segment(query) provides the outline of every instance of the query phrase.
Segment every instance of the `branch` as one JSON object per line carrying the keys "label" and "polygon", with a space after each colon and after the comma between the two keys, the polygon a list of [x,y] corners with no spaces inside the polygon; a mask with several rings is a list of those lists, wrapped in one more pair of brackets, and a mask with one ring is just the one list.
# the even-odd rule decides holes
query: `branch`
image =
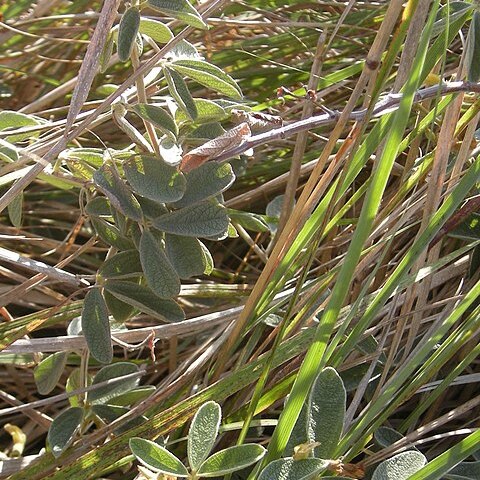
{"label": "branch", "polygon": [[[340,111],[336,110],[329,113],[314,116],[301,120],[293,122],[279,128],[272,129],[266,132],[250,137],[244,142],[238,146],[224,152],[212,160],[219,161],[223,161],[244,153],[248,150],[270,142],[274,140],[284,139],[300,132],[336,123],[341,115]],[[464,82],[448,82],[418,90],[414,97],[414,102],[418,103],[427,99],[461,92],[480,93],[480,83]],[[402,94],[388,94],[376,104],[373,110],[373,116],[378,117],[390,113],[398,108]],[[350,116],[351,121],[359,121],[365,118],[368,109],[364,109],[353,112]]]}

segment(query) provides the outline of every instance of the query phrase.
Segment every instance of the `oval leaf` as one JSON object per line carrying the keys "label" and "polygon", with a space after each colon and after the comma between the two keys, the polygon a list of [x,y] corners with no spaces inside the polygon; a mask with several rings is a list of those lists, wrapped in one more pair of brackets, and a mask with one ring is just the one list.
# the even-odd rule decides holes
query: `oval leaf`
{"label": "oval leaf", "polygon": [[229,216],[232,222],[236,225],[238,224],[248,230],[259,232],[265,232],[269,231],[268,225],[264,219],[262,215],[256,214],[255,213],[238,211],[238,210],[229,209]]}
{"label": "oval leaf", "polygon": [[107,307],[104,299],[99,289],[95,288],[89,291],[85,297],[81,317],[82,330],[91,354],[96,360],[102,363],[111,363],[113,356],[113,350],[111,340],[110,326]]}
{"label": "oval leaf", "polygon": [[174,18],[182,21],[194,27],[202,29],[207,29],[207,26],[199,14],[187,0],[148,0],[148,4],[154,9]]}
{"label": "oval leaf", "polygon": [[165,232],[183,236],[200,237],[206,237],[224,234],[228,230],[229,219],[226,210],[223,206],[209,202],[202,202],[167,214],[154,219],[153,224],[156,228]]}
{"label": "oval leaf", "polygon": [[[65,392],[70,393],[81,388],[82,386],[82,376],[79,369],[74,369],[71,373],[68,378],[65,387]],[[83,401],[83,397],[79,395],[72,395],[67,398],[71,407],[76,407],[80,406]],[[88,375],[87,381],[87,385],[90,385],[90,379]]]}
{"label": "oval leaf", "polygon": [[142,273],[142,269],[139,255],[137,250],[129,250],[118,253],[106,260],[100,268],[97,274],[106,279],[121,279],[138,277]]}
{"label": "oval leaf", "polygon": [[271,462],[267,466],[261,473],[257,480],[310,480],[316,475],[326,470],[329,465],[329,462],[321,459],[313,458],[295,460],[291,457],[286,459],[281,459]]}
{"label": "oval leaf", "polygon": [[320,458],[329,459],[334,457],[335,451],[338,445],[343,428],[346,405],[346,391],[339,375],[333,368],[329,367],[323,370],[317,377],[310,393],[308,413],[308,436],[310,441],[320,443],[319,447],[315,448],[315,457]]}
{"label": "oval leaf", "polygon": [[[302,406],[300,413],[294,426],[285,448],[285,456],[293,456],[295,447],[302,444],[306,444],[309,442],[307,434],[308,428],[308,402],[305,402]],[[279,317],[279,322],[281,319]]]}
{"label": "oval leaf", "polygon": [[[210,100],[205,99],[195,98],[194,101],[197,113],[197,116],[195,120],[195,124],[202,124],[209,123],[215,121],[219,121],[227,118],[228,114],[221,106],[214,102]],[[178,123],[183,123],[189,121],[189,117],[185,114],[183,110],[178,109],[175,113],[175,118]]]}
{"label": "oval leaf", "polygon": [[162,215],[168,213],[168,210],[163,203],[158,203],[149,199],[140,196],[138,199],[145,217],[152,219]]}
{"label": "oval leaf", "polygon": [[104,297],[108,310],[113,317],[117,322],[123,323],[132,316],[135,312],[135,307],[124,302],[120,300],[104,289],[103,293]]}
{"label": "oval leaf", "polygon": [[480,478],[480,461],[474,461],[470,462],[463,462],[459,464],[446,474],[445,474],[444,478],[450,480],[475,480]]}
{"label": "oval leaf", "polygon": [[133,111],[141,118],[150,122],[165,134],[169,136],[174,141],[178,133],[178,128],[172,117],[162,108],[156,105],[143,103],[140,103],[132,107]]}
{"label": "oval leaf", "polygon": [[204,250],[199,240],[195,238],[166,234],[165,238],[166,250],[167,255],[170,261],[180,278],[186,279],[196,275],[202,275],[210,266],[205,257]]}
{"label": "oval leaf", "polygon": [[139,31],[140,33],[148,36],[157,42],[162,44],[167,43],[173,38],[173,34],[168,27],[161,22],[152,19],[142,18],[140,20]]}
{"label": "oval leaf", "polygon": [[171,64],[171,67],[178,71],[180,73],[194,80],[198,83],[212,90],[232,98],[241,99],[242,95],[240,90],[233,78],[214,65],[201,60],[186,60],[178,60]]}
{"label": "oval leaf", "polygon": [[472,82],[477,82],[480,77],[480,11],[475,11],[471,22],[468,37],[467,67],[468,80]]}
{"label": "oval leaf", "polygon": [[212,162],[204,164],[185,175],[186,183],[186,189],[185,193],[181,199],[175,203],[175,208],[180,208],[197,203],[208,198],[215,196],[229,188],[233,184],[235,177],[230,163],[220,163]]}
{"label": "oval leaf", "polygon": [[154,201],[161,203],[168,203],[177,201],[183,197],[186,187],[186,181],[183,174],[174,167],[165,163],[160,159],[146,155],[139,155],[132,158],[124,164],[125,175],[134,191],[140,195]]}
{"label": "oval leaf", "polygon": [[380,427],[374,434],[374,440],[380,447],[384,448],[388,447],[397,441],[402,439],[405,437],[395,430],[388,427]]}
{"label": "oval leaf", "polygon": [[85,212],[90,215],[101,217],[112,217],[111,210],[111,206],[109,200],[105,197],[99,196],[94,198],[87,203],[85,207]]}
{"label": "oval leaf", "polygon": [[[110,423],[122,416],[131,410],[128,408],[110,405],[105,405],[99,404],[93,406],[92,409],[93,413],[96,415],[106,423]],[[148,419],[143,415],[134,418],[123,423],[119,427],[114,430],[115,433],[119,434],[131,428],[138,426]]]}
{"label": "oval leaf", "polygon": [[209,401],[202,405],[196,413],[191,424],[188,435],[187,449],[189,464],[192,470],[196,471],[209,455],[214,445],[220,424],[221,418],[221,408],[215,401]]}
{"label": "oval leaf", "polygon": [[266,452],[265,448],[257,444],[242,444],[244,445],[235,446],[222,450],[212,455],[202,464],[198,470],[198,475],[204,477],[214,477],[223,475],[240,470],[253,464],[260,460],[264,456]]}
{"label": "oval leaf", "polygon": [[104,286],[106,290],[120,300],[135,307],[139,310],[163,321],[172,322],[177,322],[185,319],[185,314],[178,304],[172,300],[162,299],[157,296],[147,287],[130,282],[124,281],[107,281]]}
{"label": "oval leaf", "polygon": [[23,192],[19,193],[21,194],[16,195],[8,205],[8,214],[10,221],[15,228],[21,228],[22,222],[23,200]]}
{"label": "oval leaf", "polygon": [[372,476],[372,480],[405,480],[426,465],[427,461],[424,455],[416,451],[406,451],[384,461],[378,465]]}
{"label": "oval leaf", "polygon": [[183,151],[182,147],[173,141],[169,137],[165,136],[160,140],[159,146],[159,150],[161,157],[167,164],[175,166],[179,164],[181,161]]}
{"label": "oval leaf", "polygon": [[108,68],[113,51],[115,41],[114,40],[114,35],[111,30],[107,37],[104,45],[100,54],[99,61],[99,69],[101,73],[104,73]]}
{"label": "oval leaf", "polygon": [[38,391],[41,395],[45,395],[51,392],[55,387],[64,371],[67,359],[67,352],[56,352],[42,360],[34,369],[34,378]]}
{"label": "oval leaf", "polygon": [[173,267],[167,257],[163,248],[151,232],[145,230],[141,236],[139,248],[140,255],[140,259],[147,283],[154,293],[163,298],[170,298],[179,294],[181,285],[179,278]]}
{"label": "oval leaf", "polygon": [[54,456],[59,457],[64,450],[71,444],[76,433],[80,427],[83,417],[83,409],[79,407],[73,407],[66,410],[54,419],[48,431],[47,440]]}
{"label": "oval leaf", "polygon": [[166,67],[163,70],[170,93],[180,107],[192,121],[198,116],[196,105],[190,93],[186,84],[181,75],[174,70]]}
{"label": "oval leaf", "polygon": [[128,8],[123,15],[120,22],[118,34],[118,38],[117,51],[120,61],[124,62],[129,59],[134,45],[136,36],[139,29],[140,21],[140,11],[135,7]]}
{"label": "oval leaf", "polygon": [[164,448],[151,441],[136,437],[130,439],[129,444],[131,450],[134,456],[143,464],[154,471],[176,476],[179,477],[188,477],[188,471],[178,458]]}
{"label": "oval leaf", "polygon": [[[119,395],[131,390],[137,387],[139,383],[139,376],[130,376],[132,377],[125,378],[88,392],[87,399],[90,404],[108,403],[110,399],[114,398]],[[95,385],[109,380],[116,379],[120,377],[138,372],[138,368],[135,364],[128,362],[120,362],[104,367],[95,375],[92,385]]]}
{"label": "oval leaf", "polygon": [[156,388],[152,385],[145,386],[141,386],[119,395],[109,400],[109,405],[118,406],[127,406],[132,405],[147,398],[155,392]]}
{"label": "oval leaf", "polygon": [[110,163],[106,163],[96,171],[93,176],[93,179],[95,183],[109,199],[112,206],[117,209],[126,216],[136,221],[142,221],[142,213],[140,205],[136,199],[119,176],[115,168]]}
{"label": "oval leaf", "polygon": [[107,244],[119,249],[123,250],[127,250],[131,249],[135,246],[132,241],[121,234],[118,228],[110,223],[95,217],[91,217],[90,221],[94,228],[97,235]]}
{"label": "oval leaf", "polygon": [[[44,123],[44,121],[32,115],[28,115],[23,113],[7,110],[0,111],[0,130],[11,129],[17,129],[23,127],[39,125],[39,124]],[[28,132],[26,133],[13,135],[3,138],[10,142],[18,142],[29,138],[33,136],[38,136],[38,132]]]}

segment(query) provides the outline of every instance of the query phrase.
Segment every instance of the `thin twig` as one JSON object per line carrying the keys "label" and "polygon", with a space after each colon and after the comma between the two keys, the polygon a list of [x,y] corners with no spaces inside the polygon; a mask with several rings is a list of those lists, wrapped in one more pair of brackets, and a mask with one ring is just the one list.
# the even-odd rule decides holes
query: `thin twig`
{"label": "thin twig", "polygon": [[[337,110],[333,110],[330,114],[323,114],[310,117],[306,119],[293,122],[281,127],[248,138],[245,142],[238,146],[224,152],[214,159],[217,161],[222,161],[239,155],[244,153],[248,150],[270,142],[274,140],[284,139],[303,131],[333,124],[340,118],[341,112]],[[480,83],[466,82],[459,81],[446,83],[422,89],[417,92],[414,97],[414,102],[418,103],[427,99],[461,92],[474,93],[480,93]],[[373,110],[373,117],[379,117],[391,113],[397,109],[402,98],[402,94],[389,94],[376,104]],[[362,121],[367,112],[366,108],[352,112],[349,118],[352,121]]]}

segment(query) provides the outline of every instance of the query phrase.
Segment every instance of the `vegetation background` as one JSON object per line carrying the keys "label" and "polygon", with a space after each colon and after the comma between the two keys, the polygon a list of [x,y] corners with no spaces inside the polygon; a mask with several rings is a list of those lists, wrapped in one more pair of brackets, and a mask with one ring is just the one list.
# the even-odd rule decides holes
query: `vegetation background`
{"label": "vegetation background", "polygon": [[[344,1],[209,0],[168,12],[163,1],[133,2],[132,19],[107,39],[109,22],[118,25],[130,4],[120,1],[103,2],[90,0],[0,1],[0,236],[1,307],[0,340],[2,477],[21,479],[137,478],[138,471],[129,447],[130,438],[162,439],[179,458],[184,458],[188,422],[200,406],[211,399],[222,405],[223,421],[214,449],[255,441],[269,449],[261,465],[292,453],[290,435],[315,379],[327,365],[338,371],[346,390],[346,408],[328,466],[315,475],[371,479],[375,465],[415,447],[429,460],[414,473],[376,474],[390,479],[480,479],[478,362],[480,229],[478,212],[480,83],[480,13],[476,2],[422,0]],[[155,219],[171,211],[167,200],[148,203],[156,190],[169,189],[183,175],[170,168],[166,185],[150,186],[140,209],[134,175],[141,169],[130,159],[141,152],[180,161],[183,147],[183,171],[195,195],[211,186],[209,177],[189,181],[188,161],[198,160],[213,177],[234,179],[213,184],[215,218],[203,211],[183,220],[181,232]],[[157,236],[148,234],[152,224],[168,234],[202,239],[204,247],[194,242],[169,253],[176,274],[159,261]],[[148,22],[134,28],[138,6],[142,17],[170,27],[147,33]],[[203,149],[188,160],[184,154],[219,136],[209,157]],[[239,115],[251,128],[221,137],[238,123]],[[236,473],[234,478],[256,478],[259,466]],[[102,72],[87,50],[101,54]],[[203,58],[195,73],[190,60],[198,61],[192,45]],[[116,47],[111,58],[103,47],[106,40]],[[147,104],[161,105],[164,110],[148,110]],[[232,169],[211,159],[231,161]],[[118,290],[135,285],[135,294]]]}

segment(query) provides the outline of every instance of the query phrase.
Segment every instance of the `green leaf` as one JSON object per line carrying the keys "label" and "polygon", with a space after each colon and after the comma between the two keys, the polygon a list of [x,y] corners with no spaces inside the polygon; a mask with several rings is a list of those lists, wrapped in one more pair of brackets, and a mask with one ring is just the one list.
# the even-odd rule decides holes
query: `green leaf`
{"label": "green leaf", "polygon": [[190,140],[199,141],[199,144],[205,143],[205,142],[224,135],[226,131],[219,122],[214,122],[212,123],[207,123],[200,126],[189,133],[187,138]]}
{"label": "green leaf", "polygon": [[182,147],[173,141],[167,136],[163,136],[159,143],[159,150],[161,157],[167,164],[177,166],[181,161],[183,152]]}
{"label": "green leaf", "polygon": [[169,211],[163,203],[159,203],[151,200],[144,197],[139,196],[138,200],[141,206],[144,216],[150,219],[152,219],[162,215]]}
{"label": "green leaf", "polygon": [[335,458],[334,455],[342,433],[346,406],[346,391],[344,387],[343,382],[337,372],[332,367],[327,367],[318,375],[312,387],[309,400],[308,421],[308,432],[309,440],[315,442],[319,442],[321,445],[315,448],[315,457],[326,459]]}
{"label": "green leaf", "polygon": [[471,462],[463,462],[455,467],[448,473],[442,477],[448,480],[478,480],[480,477],[480,461],[473,461]]}
{"label": "green leaf", "polygon": [[457,227],[448,234],[450,236],[455,238],[459,238],[467,241],[476,240],[480,239],[480,214],[475,213],[470,216],[463,222]]}
{"label": "green leaf", "polygon": [[91,217],[90,221],[94,228],[96,233],[105,243],[121,250],[129,250],[135,247],[131,240],[120,234],[119,229],[110,223],[95,217]]}
{"label": "green leaf", "polygon": [[172,68],[202,85],[226,96],[237,99],[241,99],[242,95],[240,90],[233,78],[214,65],[208,63],[200,60],[178,60],[171,64]]}
{"label": "green leaf", "polygon": [[149,288],[131,282],[123,281],[107,281],[104,286],[106,290],[120,300],[135,307],[139,310],[163,321],[171,323],[181,321],[185,319],[185,314],[178,304],[172,300],[163,299],[154,294]]}
{"label": "green leaf", "polygon": [[71,159],[67,159],[66,162],[69,170],[75,178],[88,181],[92,180],[95,169],[92,167],[79,160]]}
{"label": "green leaf", "polygon": [[324,480],[352,480],[352,478],[351,477],[335,476],[322,476],[321,479]]}
{"label": "green leaf", "polygon": [[[119,395],[129,391],[137,387],[139,383],[139,375],[123,379],[122,379],[99,388],[88,392],[87,401],[91,404],[109,403],[109,401]],[[128,362],[119,362],[114,364],[106,366],[99,370],[95,376],[92,385],[95,385],[110,380],[138,372],[138,368],[135,364]]]}
{"label": "green leaf", "polygon": [[103,155],[104,153],[102,149],[98,148],[89,148],[83,147],[81,148],[72,148],[68,149],[61,153],[61,158],[68,160],[79,160],[97,169],[102,166],[104,162]]}
{"label": "green leaf", "polygon": [[210,453],[217,437],[221,419],[221,408],[215,401],[209,401],[202,405],[198,410],[192,420],[188,435],[187,450],[189,464],[192,470],[196,471],[206,459]]}
{"label": "green leaf", "polygon": [[126,10],[121,19],[119,26],[117,45],[117,51],[120,61],[123,62],[127,61],[130,57],[135,41],[136,36],[139,29],[140,21],[140,13],[137,7],[131,7]]}
{"label": "green leaf", "polygon": [[180,40],[177,44],[172,47],[167,53],[165,57],[167,60],[172,61],[180,59],[201,59],[203,58],[198,51],[196,47],[189,42],[185,40]]}
{"label": "green leaf", "polygon": [[173,267],[167,257],[163,247],[150,231],[145,230],[141,236],[139,248],[141,265],[148,285],[156,295],[162,298],[170,298],[179,294],[181,285],[180,280]]}
{"label": "green leaf", "polygon": [[132,110],[141,118],[150,122],[162,132],[167,135],[173,140],[175,140],[178,133],[178,128],[172,117],[162,107],[152,104],[140,103],[132,107]]}
{"label": "green leaf", "polygon": [[203,258],[204,256],[203,264],[205,265],[204,274],[209,276],[212,272],[214,268],[214,263],[213,258],[208,248],[201,242],[200,241],[200,245],[203,251]]}
{"label": "green leaf", "polygon": [[159,472],[180,477],[188,477],[188,471],[178,458],[164,448],[151,441],[136,437],[130,439],[129,444],[131,450],[134,456],[143,464],[155,472]]}
{"label": "green leaf", "polygon": [[[100,404],[96,405],[93,405],[92,408],[93,413],[99,417],[103,421],[108,424],[114,421],[118,418],[129,412],[130,410],[129,408],[112,405],[107,405]],[[131,428],[138,426],[148,419],[148,418],[142,415],[131,419],[123,423],[117,428],[113,431],[117,434],[119,434]]]}
{"label": "green leaf", "polygon": [[[282,210],[284,201],[284,195],[278,195],[271,201],[267,204],[266,211],[266,215],[271,218],[266,222],[269,228],[272,233],[276,233],[278,226],[278,221],[281,215]],[[276,221],[273,220],[276,219]]]}
{"label": "green leaf", "polygon": [[[299,445],[309,442],[307,433],[308,429],[308,403],[304,403],[302,407],[301,411],[286,445],[285,450],[285,456],[292,456],[294,453],[294,448]],[[280,316],[279,321],[283,320]]]}
{"label": "green leaf", "polygon": [[102,278],[109,279],[119,279],[134,278],[140,276],[142,273],[142,269],[139,254],[137,250],[128,250],[126,251],[120,252],[114,255],[105,261],[98,271],[98,273]]}
{"label": "green leaf", "polygon": [[208,162],[185,174],[186,184],[186,189],[185,193],[181,199],[174,204],[175,208],[180,208],[194,204],[211,197],[215,196],[229,188],[233,184],[235,177],[231,165],[227,163]]}
{"label": "green leaf", "polygon": [[101,196],[97,196],[88,202],[85,207],[85,211],[88,215],[92,215],[100,217],[112,217],[111,210],[111,206],[109,200],[105,197]]}
{"label": "green leaf", "polygon": [[[39,118],[22,113],[6,110],[0,111],[0,131],[7,129],[18,129],[24,127],[39,125],[46,122]],[[38,136],[38,132],[32,132],[28,133],[24,133],[3,137],[10,142],[19,142],[34,136]]]}
{"label": "green leaf", "polygon": [[259,232],[265,232],[269,231],[268,225],[261,215],[249,212],[244,212],[236,210],[230,209],[228,211],[230,219],[233,223],[238,224],[248,230]]}
{"label": "green leaf", "polygon": [[13,199],[8,205],[8,214],[10,221],[15,228],[21,228],[22,222],[23,198],[23,192],[21,192],[13,198]]}
{"label": "green leaf", "polygon": [[[210,123],[214,121],[220,121],[227,118],[228,116],[227,112],[215,102],[205,99],[201,99],[195,98],[194,101],[197,113],[197,116],[195,120],[195,125],[200,124]],[[175,119],[178,124],[190,122],[190,118],[183,112],[185,111],[179,109],[175,113]]]}
{"label": "green leaf", "polygon": [[194,27],[202,29],[207,29],[208,27],[199,14],[187,0],[148,0],[148,4],[154,9],[174,18],[182,21]]}
{"label": "green leaf", "polygon": [[412,475],[426,465],[427,461],[424,455],[417,451],[408,451],[395,455],[395,456],[384,461],[378,465],[372,476],[372,480],[407,480]]}
{"label": "green leaf", "polygon": [[166,234],[165,238],[166,250],[167,256],[180,278],[185,279],[198,275],[202,275],[205,271],[209,269],[209,263],[206,257],[200,241],[195,238]]}
{"label": "green leaf", "polygon": [[477,82],[480,78],[480,11],[475,11],[472,18],[468,35],[467,67],[467,77],[469,82]]}
{"label": "green leaf", "polygon": [[208,201],[186,207],[154,219],[153,224],[155,228],[165,232],[183,236],[202,237],[206,237],[224,234],[228,228],[229,220],[226,209],[222,206]]}
{"label": "green leaf", "polygon": [[64,372],[67,359],[67,352],[56,352],[42,360],[34,369],[34,377],[38,392],[42,395],[46,395],[52,391],[56,386],[63,372]]}
{"label": "green leaf", "polygon": [[204,477],[214,477],[224,475],[236,471],[241,470],[259,461],[266,454],[266,449],[260,445],[256,444],[245,444],[231,447],[230,447],[215,453],[206,460],[203,463],[198,470],[198,475]]}
{"label": "green leaf", "polygon": [[387,448],[395,442],[404,438],[402,434],[391,428],[387,427],[380,427],[374,434],[374,439],[376,444],[383,448]]}
{"label": "green leaf", "polygon": [[112,55],[115,42],[115,38],[114,34],[111,30],[107,37],[104,45],[100,55],[99,64],[99,69],[102,74],[107,70]]}
{"label": "green leaf", "polygon": [[178,105],[186,114],[191,120],[195,120],[197,113],[196,105],[190,93],[186,84],[181,75],[174,70],[167,67],[164,67],[163,71],[166,79],[170,94],[176,101]]}
{"label": "green leaf", "polygon": [[152,385],[145,386],[141,386],[119,395],[109,400],[109,404],[115,406],[128,406],[132,405],[147,398],[155,392],[156,388]]}
{"label": "green leaf", "polygon": [[[72,371],[67,380],[65,388],[66,393],[70,393],[81,388],[83,386],[81,382],[81,376],[80,369],[77,368]],[[71,407],[76,407],[80,406],[81,399],[79,395],[73,395],[68,398]],[[87,385],[90,385],[91,381],[91,377],[87,375]]]}
{"label": "green leaf", "polygon": [[[432,31],[432,38],[439,35],[439,34],[444,33],[448,24],[450,29],[452,28],[452,23],[464,16],[468,11],[472,9],[472,4],[467,2],[459,1],[452,1],[451,3],[450,1],[447,9],[447,5],[440,6],[437,14],[437,18],[433,26]],[[447,17],[447,13],[449,14]]]}
{"label": "green leaf", "polygon": [[153,19],[141,18],[140,20],[139,31],[140,33],[148,36],[158,43],[164,44],[169,42],[173,38],[173,34],[169,28],[161,22]]}
{"label": "green leaf", "polygon": [[17,150],[16,151],[15,146],[5,141],[5,142],[0,145],[0,160],[2,160],[7,163],[11,163],[16,162],[18,161],[19,157]]}
{"label": "green leaf", "polygon": [[186,181],[183,174],[174,167],[155,157],[147,155],[139,155],[132,158],[124,164],[125,175],[134,191],[140,195],[156,202],[163,203],[170,203],[181,199],[184,194],[186,187]]}
{"label": "green leaf", "polygon": [[103,294],[108,310],[113,317],[116,321],[122,323],[131,317],[132,317],[135,312],[135,307],[124,302],[120,300],[104,289]]}
{"label": "green leaf", "polygon": [[329,462],[325,460],[315,458],[311,458],[296,460],[292,458],[286,458],[273,461],[266,466],[262,471],[257,480],[311,480],[328,468]]}
{"label": "green leaf", "polygon": [[111,363],[113,356],[113,349],[111,341],[110,325],[109,320],[107,307],[99,288],[94,288],[88,291],[85,297],[81,316],[82,330],[91,354],[96,360],[102,363]]}
{"label": "green leaf", "polygon": [[110,163],[106,163],[97,170],[93,176],[93,179],[95,183],[109,199],[112,206],[117,209],[126,216],[136,221],[140,221],[143,219],[141,208],[137,200],[133,195],[119,176],[115,168]]}
{"label": "green leaf", "polygon": [[97,404],[92,406],[92,410],[94,414],[101,418],[105,423],[110,423],[129,411],[129,409],[124,407],[111,405],[101,404]]}
{"label": "green leaf", "polygon": [[76,433],[79,429],[82,421],[84,412],[82,408],[78,407],[71,407],[66,410],[56,417],[50,426],[47,437],[47,440],[53,454],[56,458],[60,456],[63,451],[71,444]]}

